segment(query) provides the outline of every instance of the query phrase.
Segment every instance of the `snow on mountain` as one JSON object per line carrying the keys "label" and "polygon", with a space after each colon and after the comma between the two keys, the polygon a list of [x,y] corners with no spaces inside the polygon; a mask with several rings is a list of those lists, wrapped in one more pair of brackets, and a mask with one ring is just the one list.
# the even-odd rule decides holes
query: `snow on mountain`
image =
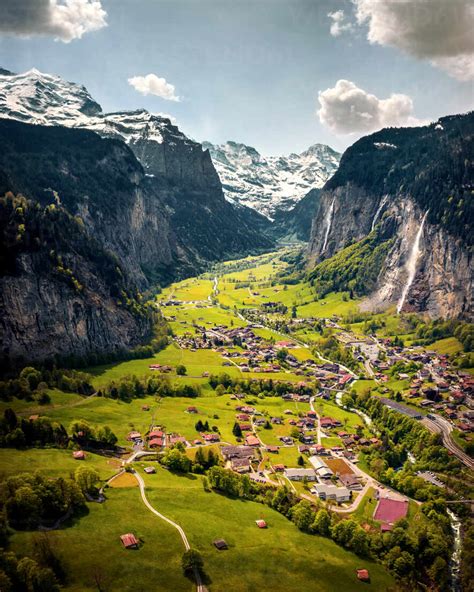
{"label": "snow on mountain", "polygon": [[[143,109],[111,113],[103,113],[101,106],[94,100],[84,86],[66,81],[59,76],[46,74],[34,69],[21,74],[14,74],[6,70],[0,69],[0,117],[8,118],[34,124],[86,128],[108,137],[119,137],[132,146],[139,142],[150,141],[162,144],[165,139],[171,147],[174,141],[196,144],[182,133],[168,118],[153,114]],[[143,165],[147,169],[146,161]]]}
{"label": "snow on mountain", "polygon": [[341,155],[326,145],[316,144],[300,154],[291,154],[287,156],[263,156],[255,149],[244,144],[229,141],[222,145],[214,145],[208,142],[203,142],[203,147],[209,149],[214,165],[220,177],[226,198],[232,202],[242,204],[252,208],[272,219],[277,211],[289,210],[312,189],[322,187],[326,181],[337,169]]}

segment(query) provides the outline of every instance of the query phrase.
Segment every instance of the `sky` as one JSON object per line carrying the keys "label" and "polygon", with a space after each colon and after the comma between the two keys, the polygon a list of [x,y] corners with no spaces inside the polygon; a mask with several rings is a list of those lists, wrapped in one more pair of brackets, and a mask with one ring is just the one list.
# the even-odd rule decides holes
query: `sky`
{"label": "sky", "polygon": [[389,125],[419,125],[444,115],[472,110],[474,102],[474,4],[468,0],[340,0],[0,0],[0,66],[18,73],[34,68],[83,84],[106,111],[145,107],[148,111],[172,115],[183,132],[196,140],[217,143],[233,140],[253,146],[264,155],[276,155],[300,152],[318,141],[341,151],[362,135]]}

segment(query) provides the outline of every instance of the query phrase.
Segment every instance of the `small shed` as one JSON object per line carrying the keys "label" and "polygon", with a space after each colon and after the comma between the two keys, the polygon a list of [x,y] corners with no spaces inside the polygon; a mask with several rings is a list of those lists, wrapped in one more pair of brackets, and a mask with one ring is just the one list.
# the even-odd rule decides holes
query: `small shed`
{"label": "small shed", "polygon": [[267,523],[262,519],[260,519],[255,521],[258,528],[263,529],[267,528]]}
{"label": "small shed", "polygon": [[144,472],[148,474],[152,474],[156,473],[156,471],[155,467],[151,466],[148,466],[144,468]]}
{"label": "small shed", "polygon": [[228,546],[225,540],[223,539],[217,539],[213,541],[214,546],[219,550],[224,550],[228,549]]}
{"label": "small shed", "polygon": [[365,582],[369,582],[370,581],[370,577],[369,573],[367,569],[357,569],[356,571],[358,579]]}
{"label": "small shed", "polygon": [[86,455],[85,455],[84,451],[80,450],[73,452],[73,458],[76,460],[85,460]]}
{"label": "small shed", "polygon": [[122,543],[125,548],[138,548],[139,544],[139,542],[135,535],[131,533],[126,533],[128,534],[121,535],[120,538]]}

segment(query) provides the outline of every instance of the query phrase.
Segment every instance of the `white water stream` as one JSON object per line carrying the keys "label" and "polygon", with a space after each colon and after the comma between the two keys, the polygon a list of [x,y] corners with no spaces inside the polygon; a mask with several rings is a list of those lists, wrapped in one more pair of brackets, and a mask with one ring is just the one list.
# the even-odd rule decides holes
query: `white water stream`
{"label": "white water stream", "polygon": [[408,272],[408,278],[397,306],[397,314],[399,314],[403,308],[405,301],[415,277],[417,269],[417,264],[420,253],[420,242],[426,218],[428,214],[429,209],[424,215],[417,233],[408,259],[406,264],[406,268]]}
{"label": "white water stream", "polygon": [[325,252],[327,245],[329,235],[332,223],[333,214],[335,201],[335,196],[332,201],[331,205],[326,215],[325,221],[326,225],[326,230],[323,244],[321,252],[321,254]]}
{"label": "white water stream", "polygon": [[460,584],[459,580],[461,563],[462,540],[461,531],[461,522],[455,513],[448,509],[447,512],[450,518],[454,537],[454,548],[450,563],[451,587],[452,592],[460,592]]}
{"label": "white water stream", "polygon": [[388,196],[387,194],[382,197],[382,198],[378,208],[374,216],[371,227],[371,231],[374,230],[377,221],[383,208],[387,202],[388,200]]}

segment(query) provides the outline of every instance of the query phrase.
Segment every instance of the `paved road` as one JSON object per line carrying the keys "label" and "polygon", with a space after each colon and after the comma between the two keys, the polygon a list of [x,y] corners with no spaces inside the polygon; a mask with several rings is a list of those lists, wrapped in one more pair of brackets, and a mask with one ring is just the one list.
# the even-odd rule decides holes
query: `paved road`
{"label": "paved road", "polygon": [[435,420],[426,418],[420,421],[431,431],[435,433],[440,433],[442,436],[444,446],[466,466],[472,470],[474,470],[474,460],[457,446],[451,435],[453,428],[450,422],[439,416],[435,416]]}

